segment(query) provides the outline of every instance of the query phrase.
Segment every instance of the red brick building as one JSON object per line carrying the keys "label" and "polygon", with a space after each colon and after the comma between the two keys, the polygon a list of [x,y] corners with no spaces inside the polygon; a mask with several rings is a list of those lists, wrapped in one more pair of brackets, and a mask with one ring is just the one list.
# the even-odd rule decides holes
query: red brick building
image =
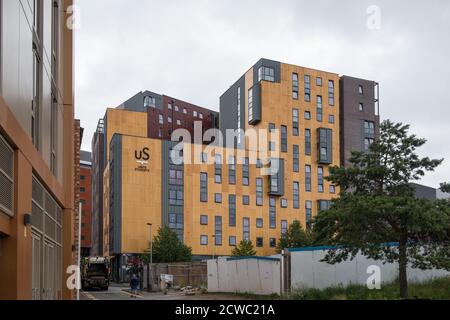
{"label": "red brick building", "polygon": [[82,206],[81,233],[81,257],[89,256],[91,251],[92,243],[92,202],[91,198],[92,194],[92,171],[91,152],[81,151],[80,156],[79,195]]}

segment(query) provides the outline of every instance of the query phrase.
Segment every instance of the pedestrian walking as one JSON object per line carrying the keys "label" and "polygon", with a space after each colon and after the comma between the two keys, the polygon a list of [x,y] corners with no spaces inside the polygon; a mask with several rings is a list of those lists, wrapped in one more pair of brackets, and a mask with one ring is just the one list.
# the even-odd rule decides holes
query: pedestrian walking
{"label": "pedestrian walking", "polygon": [[137,297],[137,293],[139,286],[139,277],[135,274],[137,273],[133,273],[130,280],[131,294],[132,292],[131,297],[133,298]]}

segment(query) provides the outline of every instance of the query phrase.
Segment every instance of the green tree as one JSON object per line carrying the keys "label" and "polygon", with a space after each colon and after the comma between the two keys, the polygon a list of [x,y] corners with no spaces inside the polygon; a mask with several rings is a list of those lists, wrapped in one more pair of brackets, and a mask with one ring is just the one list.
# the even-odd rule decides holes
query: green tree
{"label": "green tree", "polygon": [[[422,158],[416,154],[416,149],[424,145],[426,141],[408,133],[410,126],[385,120],[380,127],[380,139],[371,145],[368,152],[354,152],[350,160],[352,166],[348,168],[330,167],[330,175],[327,179],[341,188],[340,198],[334,201],[331,209],[318,214],[314,222],[314,227],[317,238],[337,247],[333,250],[329,250],[324,260],[332,264],[354,258],[358,252],[369,258],[386,262],[398,262],[399,268],[400,296],[404,298],[408,297],[407,264],[423,269],[437,268],[450,270],[450,213],[448,201],[433,201],[416,198],[410,182],[419,180],[428,171],[433,171],[442,161],[426,157]],[[398,246],[387,245],[394,241]]]}
{"label": "green tree", "polygon": [[247,256],[254,256],[256,255],[256,251],[254,249],[253,243],[250,241],[246,240],[242,240],[239,244],[232,252],[232,256],[246,257]]}
{"label": "green tree", "polygon": [[[185,262],[188,262],[192,260],[192,249],[182,243],[175,232],[168,227],[164,226],[159,229],[153,240],[152,249],[153,262],[160,263]],[[141,257],[145,263],[149,263],[150,247],[148,248],[145,254],[141,255]]]}
{"label": "green tree", "polygon": [[278,242],[277,248],[277,252],[280,253],[283,249],[290,248],[297,248],[304,247],[312,245],[312,235],[308,232],[303,229],[301,224],[298,220],[294,220],[284,235],[282,235]]}

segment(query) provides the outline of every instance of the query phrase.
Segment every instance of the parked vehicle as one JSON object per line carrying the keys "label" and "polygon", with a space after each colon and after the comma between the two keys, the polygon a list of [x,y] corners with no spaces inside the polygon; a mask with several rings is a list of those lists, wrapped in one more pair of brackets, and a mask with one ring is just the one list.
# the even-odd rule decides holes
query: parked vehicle
{"label": "parked vehicle", "polygon": [[103,290],[108,290],[109,285],[110,281],[110,266],[109,259],[105,257],[85,257],[81,262],[81,277],[82,289],[85,290],[93,288],[99,288]]}

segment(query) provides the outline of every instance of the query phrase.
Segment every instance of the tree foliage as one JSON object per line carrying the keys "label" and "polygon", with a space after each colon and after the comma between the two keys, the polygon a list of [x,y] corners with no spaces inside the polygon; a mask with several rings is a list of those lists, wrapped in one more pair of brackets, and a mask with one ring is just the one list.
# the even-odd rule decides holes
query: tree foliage
{"label": "tree foliage", "polygon": [[435,201],[415,198],[411,182],[419,180],[427,171],[431,171],[441,164],[442,160],[419,157],[415,151],[427,141],[408,134],[409,126],[385,120],[380,127],[380,139],[371,145],[368,152],[354,152],[350,160],[352,166],[348,168],[330,168],[330,176],[326,178],[341,189],[340,198],[334,201],[330,210],[319,213],[314,222],[314,229],[318,240],[326,241],[331,245],[337,245],[335,249],[329,250],[324,260],[330,263],[335,263],[354,258],[359,251],[369,258],[386,262],[398,262],[399,267],[400,292],[402,297],[407,298],[407,276],[406,269],[408,264],[422,269],[439,268],[450,270],[450,252],[449,248],[450,232],[450,211],[448,201]]}
{"label": "tree foliage", "polygon": [[285,234],[279,239],[277,247],[277,251],[280,252],[284,249],[291,248],[299,248],[308,246],[312,245],[312,235],[308,232],[303,229],[301,223],[296,219],[289,227]]}
{"label": "tree foliage", "polygon": [[[191,248],[183,244],[183,242],[179,239],[177,234],[167,226],[164,226],[160,228],[159,227],[157,235],[153,238],[152,250],[153,262],[156,263],[187,262],[191,261],[192,252]],[[149,262],[150,248],[149,248],[144,255],[142,255],[143,260],[147,263]]]}
{"label": "tree foliage", "polygon": [[253,244],[251,241],[243,240],[239,243],[239,244],[232,252],[232,256],[241,257],[251,256],[255,256],[256,254],[256,250],[255,252]]}

